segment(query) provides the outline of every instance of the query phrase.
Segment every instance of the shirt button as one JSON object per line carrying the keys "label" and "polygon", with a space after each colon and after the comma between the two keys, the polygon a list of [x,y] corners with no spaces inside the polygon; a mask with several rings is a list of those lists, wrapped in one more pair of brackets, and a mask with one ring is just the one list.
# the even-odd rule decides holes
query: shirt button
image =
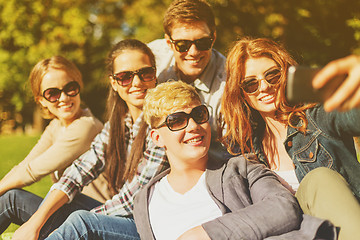
{"label": "shirt button", "polygon": [[309,154],[309,158],[312,159],[314,156],[313,152],[310,152]]}
{"label": "shirt button", "polygon": [[290,141],[287,143],[288,147],[292,147],[292,141]]}

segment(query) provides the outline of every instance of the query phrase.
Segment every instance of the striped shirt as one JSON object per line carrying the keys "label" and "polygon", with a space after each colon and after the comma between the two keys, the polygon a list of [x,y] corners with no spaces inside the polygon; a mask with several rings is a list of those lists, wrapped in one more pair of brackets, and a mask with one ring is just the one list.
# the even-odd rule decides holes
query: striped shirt
{"label": "striped shirt", "polygon": [[[150,129],[148,129],[146,139],[145,149],[143,157],[138,166],[137,171],[134,177],[131,181],[126,181],[117,194],[113,196],[111,200],[107,200],[104,204],[97,207],[91,210],[93,212],[108,215],[131,216],[133,209],[133,201],[135,196],[146,183],[152,178],[169,167],[164,148],[157,147],[150,138]],[[82,190],[82,188],[98,177],[105,169],[105,149],[109,139],[110,124],[107,122],[101,132],[96,136],[91,145],[91,149],[78,158],[73,163],[64,173],[60,180],[52,186],[50,191],[56,189],[63,191],[69,198],[70,203],[75,195]],[[128,114],[125,119],[125,124],[126,128],[125,135],[125,142],[127,146],[127,153],[130,153],[131,147],[135,137],[138,133],[142,119],[142,115],[132,124],[131,116]]]}

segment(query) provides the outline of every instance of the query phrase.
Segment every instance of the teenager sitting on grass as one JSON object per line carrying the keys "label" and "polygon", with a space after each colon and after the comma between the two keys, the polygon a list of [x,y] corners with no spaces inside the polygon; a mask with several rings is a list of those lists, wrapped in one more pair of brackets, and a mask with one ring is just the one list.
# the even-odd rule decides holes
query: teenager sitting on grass
{"label": "teenager sitting on grass", "polygon": [[[296,192],[296,196],[304,212],[313,216],[329,220],[336,226],[341,228],[338,239],[344,240],[360,239],[359,227],[360,223],[360,165],[357,160],[353,137],[360,135],[360,109],[356,108],[360,101],[360,79],[356,69],[360,69],[360,58],[354,56],[334,62],[320,72],[317,79],[324,84],[326,79],[331,79],[331,75],[337,70],[338,74],[349,73],[348,78],[334,94],[322,104],[291,104],[284,98],[289,66],[297,64],[284,47],[270,39],[246,37],[236,42],[228,54],[227,63],[227,79],[222,101],[222,111],[225,124],[225,133],[222,139],[229,152],[235,154],[251,152],[256,154],[259,161],[277,173],[280,179],[291,191]],[[331,111],[335,109],[347,111],[345,112]],[[341,98],[344,94],[349,94],[347,98]],[[344,103],[336,106],[337,101]],[[335,63],[335,67],[330,67]]]}
{"label": "teenager sitting on grass", "polygon": [[134,224],[130,219],[114,216],[106,216],[85,211],[79,211],[72,213],[62,226],[47,238],[49,239],[93,239],[99,236],[107,236],[103,239],[167,239],[278,239],[336,239],[334,228],[329,222],[308,216],[302,215],[301,210],[294,196],[285,188],[281,184],[273,173],[262,164],[253,163],[254,155],[236,157],[224,162],[214,161],[208,157],[211,133],[208,108],[203,105],[194,87],[180,81],[161,83],[155,88],[148,91],[144,104],[144,119],[152,128],[150,135],[155,144],[160,147],[164,147],[170,164],[170,169],[153,178],[135,197],[134,208],[134,215],[137,231],[140,236],[134,233]]}
{"label": "teenager sitting on grass", "polygon": [[[44,201],[39,197],[26,191],[14,190],[13,194],[8,194],[8,198],[0,198],[0,226],[4,231],[8,223],[12,222],[23,225],[14,233],[13,240],[34,239],[42,239],[63,223],[70,213],[76,210],[81,209],[107,215],[132,216],[133,198],[142,186],[164,169],[168,167],[164,150],[156,146],[151,140],[149,133],[149,128],[142,119],[142,109],[144,98],[148,90],[156,85],[156,76],[155,59],[150,49],[143,43],[134,39],[126,39],[117,43],[110,51],[107,60],[110,88],[107,108],[109,119],[100,134],[97,135],[91,145],[91,149],[79,157],[64,173],[57,184],[53,185]],[[108,184],[103,187],[108,187],[116,194],[104,204],[80,193],[83,187],[95,180],[103,172],[107,178]],[[64,239],[75,239],[64,234]]]}
{"label": "teenager sitting on grass", "polygon": [[[234,157],[227,162],[212,161],[208,156],[211,134],[210,126],[208,122],[209,114],[206,106],[202,105],[199,97],[194,88],[182,82],[170,82],[159,85],[149,92],[145,99],[144,106],[144,119],[152,127],[151,136],[155,144],[165,149],[171,169],[162,173],[149,182],[140,192],[135,199],[134,217],[141,239],[190,239],[237,239],[262,239],[272,236],[282,236],[288,239],[300,238],[305,239],[313,239],[316,234],[326,239],[334,239],[333,229],[329,223],[322,220],[306,216],[302,224],[312,223],[311,227],[307,227],[298,231],[303,218],[301,210],[292,194],[283,187],[272,172],[267,168],[259,164],[254,163],[254,155]],[[318,231],[321,224],[328,227],[325,231]]]}
{"label": "teenager sitting on grass", "polygon": [[[72,62],[61,56],[55,56],[39,61],[33,68],[29,77],[29,81],[34,98],[37,104],[41,107],[42,111],[43,117],[47,119],[52,119],[42,134],[40,139],[23,161],[11,169],[0,181],[0,196],[3,196],[7,191],[28,186],[38,181],[49,174],[54,182],[58,181],[64,171],[75,159],[88,150],[93,139],[101,130],[103,125],[99,120],[94,117],[89,109],[81,106],[80,90],[83,86],[82,76],[78,68]],[[6,229],[5,225],[0,227],[0,231]]]}

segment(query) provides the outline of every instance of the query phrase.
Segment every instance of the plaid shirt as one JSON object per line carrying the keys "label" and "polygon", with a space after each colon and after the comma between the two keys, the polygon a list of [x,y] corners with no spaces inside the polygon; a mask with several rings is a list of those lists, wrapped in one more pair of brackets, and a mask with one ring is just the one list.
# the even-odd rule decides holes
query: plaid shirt
{"label": "plaid shirt", "polygon": [[[139,164],[137,169],[137,173],[131,181],[126,181],[117,194],[103,204],[91,210],[92,212],[99,213],[106,215],[114,215],[127,216],[132,215],[134,197],[149,180],[164,170],[169,167],[164,148],[157,147],[152,141],[148,130],[146,140],[146,149],[144,152],[143,158]],[[56,189],[63,191],[69,198],[70,203],[75,195],[82,190],[83,187],[98,177],[99,174],[104,171],[105,163],[105,148],[109,140],[109,133],[110,127],[107,121],[101,133],[98,134],[92,142],[91,149],[78,158],[73,163],[64,173],[60,180],[52,186],[50,191]],[[125,139],[127,146],[127,152],[130,152],[133,141],[139,130],[142,117],[142,114],[133,125],[129,114],[125,117],[126,135]]]}

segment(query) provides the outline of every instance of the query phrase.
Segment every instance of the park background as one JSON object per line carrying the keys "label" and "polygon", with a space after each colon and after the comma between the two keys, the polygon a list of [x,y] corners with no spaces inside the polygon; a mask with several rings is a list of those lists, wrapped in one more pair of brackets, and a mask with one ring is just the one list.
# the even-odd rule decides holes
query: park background
{"label": "park background", "polygon": [[[147,42],[163,37],[162,19],[165,11],[172,0],[21,0],[0,0],[0,134],[15,131],[40,132],[44,125],[33,99],[28,82],[28,77],[32,67],[40,60],[55,55],[62,55],[73,61],[81,69],[85,86],[81,94],[82,99],[97,117],[104,121],[105,102],[107,95],[108,79],[105,73],[105,58],[112,45],[123,38],[135,38]],[[225,55],[233,42],[243,36],[266,37],[273,39],[283,44],[301,65],[321,66],[334,59],[353,53],[360,54],[360,1],[356,0],[214,0],[208,0],[214,10],[217,27],[217,38],[214,47]]]}
{"label": "park background", "polygon": [[[163,36],[162,20],[165,11],[172,0],[17,0],[0,0],[0,147],[1,165],[0,178],[25,157],[39,137],[47,122],[41,118],[39,109],[35,105],[28,82],[28,77],[32,67],[40,60],[55,55],[62,55],[74,62],[82,72],[85,86],[81,93],[82,100],[98,118],[104,121],[105,104],[107,96],[108,78],[105,73],[105,60],[108,52],[117,41],[127,38],[136,38],[146,43]],[[353,53],[360,54],[360,0],[208,0],[215,13],[217,29],[215,48],[225,55],[235,40],[244,36],[267,37],[277,41],[286,47],[299,64],[311,66],[322,66],[330,61]],[[49,178],[45,178],[27,189],[44,197],[51,183]],[[12,226],[9,231],[13,231],[17,226]]]}

